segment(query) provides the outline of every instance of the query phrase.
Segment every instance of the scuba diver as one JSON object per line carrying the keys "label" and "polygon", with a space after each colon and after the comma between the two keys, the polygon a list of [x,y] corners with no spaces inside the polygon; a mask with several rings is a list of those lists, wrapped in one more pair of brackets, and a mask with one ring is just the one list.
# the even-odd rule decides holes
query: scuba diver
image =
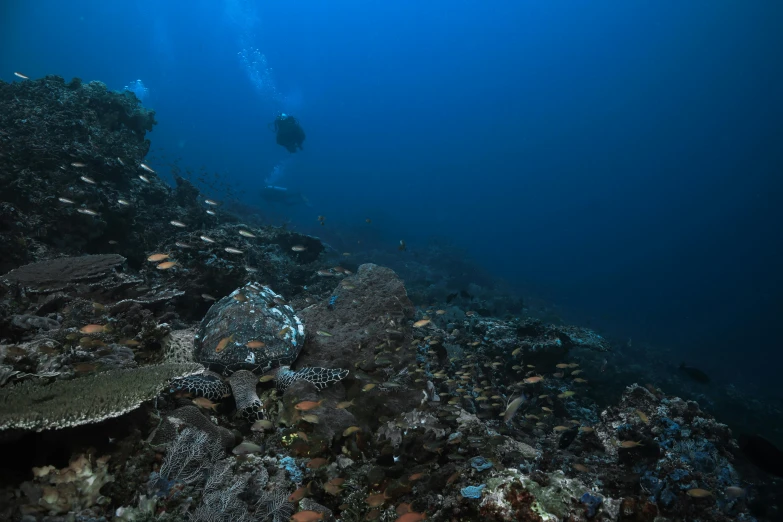
{"label": "scuba diver", "polygon": [[287,149],[290,153],[294,153],[298,150],[302,150],[302,143],[305,138],[305,133],[295,118],[282,112],[272,123],[274,132],[276,133],[276,142]]}

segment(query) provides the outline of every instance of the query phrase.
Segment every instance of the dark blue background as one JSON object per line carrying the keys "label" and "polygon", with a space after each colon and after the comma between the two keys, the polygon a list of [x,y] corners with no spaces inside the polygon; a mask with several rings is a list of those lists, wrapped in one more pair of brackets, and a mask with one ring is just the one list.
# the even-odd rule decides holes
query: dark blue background
{"label": "dark blue background", "polygon": [[[181,156],[180,163],[223,173],[252,204],[265,177],[287,154],[266,127],[279,107],[296,113],[308,133],[304,152],[289,159],[281,184],[304,191],[314,207],[269,211],[276,219],[290,218],[301,231],[349,236],[371,216],[376,237],[393,251],[402,237],[413,252],[433,236],[450,237],[501,278],[560,304],[567,318],[670,350],[667,357],[689,361],[724,379],[779,373],[781,325],[781,174],[783,170],[783,3],[762,1],[506,2],[429,1],[281,2],[154,1],[119,2],[18,0],[0,7],[0,78],[12,82],[14,70],[35,78],[48,74],[102,81],[115,90],[140,77],[152,92],[146,104],[156,109],[159,124],[151,135],[154,167]],[[237,53],[252,46],[267,57],[278,99],[256,91]],[[329,229],[317,227],[318,214],[328,216]]]}

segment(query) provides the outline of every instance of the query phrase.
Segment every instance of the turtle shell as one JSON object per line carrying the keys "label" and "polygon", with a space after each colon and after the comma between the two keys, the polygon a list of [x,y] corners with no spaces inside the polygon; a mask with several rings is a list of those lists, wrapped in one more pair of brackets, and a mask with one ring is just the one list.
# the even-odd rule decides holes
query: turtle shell
{"label": "turtle shell", "polygon": [[227,377],[238,370],[244,369],[259,374],[282,365],[290,365],[297,357],[303,345],[305,336],[304,327],[292,308],[283,302],[282,297],[267,287],[256,283],[248,283],[215,303],[206,314],[201,323],[194,341],[194,359],[211,370]]}

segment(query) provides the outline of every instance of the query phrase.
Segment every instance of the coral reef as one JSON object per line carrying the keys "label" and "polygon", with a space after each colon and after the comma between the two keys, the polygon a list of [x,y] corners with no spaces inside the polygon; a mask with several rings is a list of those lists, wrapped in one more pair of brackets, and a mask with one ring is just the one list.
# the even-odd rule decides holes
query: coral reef
{"label": "coral reef", "polygon": [[685,400],[652,385],[640,386],[607,378],[627,370],[605,369],[618,347],[591,329],[564,324],[549,308],[511,298],[500,283],[457,254],[457,247],[441,240],[404,262],[379,248],[343,256],[319,239],[280,227],[262,226],[239,205],[219,205],[174,171],[175,187],[167,186],[145,161],[154,117],[132,93],[111,93],[101,84],[50,77],[11,85],[0,82],[0,247],[0,440],[8,458],[0,462],[0,517],[4,520],[254,520],[437,521],[744,521],[781,519],[778,482],[744,459],[733,434],[704,400]]}

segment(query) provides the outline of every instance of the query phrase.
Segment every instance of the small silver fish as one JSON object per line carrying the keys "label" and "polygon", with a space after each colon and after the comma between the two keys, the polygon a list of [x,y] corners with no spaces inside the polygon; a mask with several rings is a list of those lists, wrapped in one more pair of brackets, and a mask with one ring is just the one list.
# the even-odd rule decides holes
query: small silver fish
{"label": "small silver fish", "polygon": [[29,77],[23,74],[18,72],[14,72],[14,75],[19,78],[26,80],[30,79],[29,78]]}
{"label": "small silver fish", "polygon": [[125,164],[121,158],[118,157],[116,158],[119,163],[121,166],[125,166]]}
{"label": "small silver fish", "polygon": [[316,334],[320,336],[330,337],[334,335],[326,331],[321,330],[317,330],[319,331],[316,331]]}
{"label": "small silver fish", "polygon": [[145,170],[150,173],[155,173],[155,171],[147,165],[144,163],[140,163],[140,169],[141,167],[144,171]]}
{"label": "small silver fish", "polygon": [[245,265],[245,270],[249,273],[253,273],[257,272],[257,268],[246,266]]}
{"label": "small silver fish", "polygon": [[59,197],[58,200],[63,203],[70,204],[75,204],[75,202],[74,201],[67,198],[61,197]]}
{"label": "small silver fish", "polygon": [[200,238],[201,239],[205,242],[210,243],[215,243],[215,240],[205,235],[201,235]]}
{"label": "small silver fish", "polygon": [[504,422],[509,422],[512,420],[520,406],[525,402],[526,398],[524,395],[521,395],[509,403],[504,413],[503,418]]}
{"label": "small silver fish", "polygon": [[147,177],[143,175],[139,175],[138,178],[147,183],[151,183],[151,182]]}
{"label": "small silver fish", "polygon": [[224,250],[229,253],[236,254],[242,254],[245,253],[241,250],[235,248],[229,247],[224,248]]}
{"label": "small silver fish", "polygon": [[256,236],[250,232],[245,230],[239,230],[239,234],[245,237],[251,238],[255,238]]}
{"label": "small silver fish", "polygon": [[93,179],[86,176],[81,176],[80,179],[85,182],[89,184],[96,184],[96,183]]}
{"label": "small silver fish", "polygon": [[273,425],[272,421],[265,419],[255,421],[251,427],[251,431],[258,432],[264,431],[273,429]]}
{"label": "small silver fish", "polygon": [[207,209],[206,212],[209,215],[215,216],[216,214],[216,212],[212,210]]}
{"label": "small silver fish", "polygon": [[171,225],[182,228],[186,227],[186,224],[180,221],[174,220],[173,220],[169,222]]}
{"label": "small silver fish", "polygon": [[77,212],[88,215],[93,216],[95,216],[100,215],[95,211],[90,209],[84,208],[79,208],[81,209],[77,209]]}
{"label": "small silver fish", "polygon": [[217,301],[215,300],[217,299],[209,294],[204,293],[200,295],[204,300],[209,301]]}
{"label": "small silver fish", "polygon": [[131,204],[131,203],[124,199],[119,199],[118,198],[117,203],[123,206],[130,206]]}
{"label": "small silver fish", "polygon": [[175,246],[182,248],[187,248],[185,249],[194,248],[190,245],[182,242],[175,242]]}
{"label": "small silver fish", "polygon": [[209,205],[214,206],[218,206],[219,204],[219,203],[213,200],[209,199],[205,199],[204,202]]}

